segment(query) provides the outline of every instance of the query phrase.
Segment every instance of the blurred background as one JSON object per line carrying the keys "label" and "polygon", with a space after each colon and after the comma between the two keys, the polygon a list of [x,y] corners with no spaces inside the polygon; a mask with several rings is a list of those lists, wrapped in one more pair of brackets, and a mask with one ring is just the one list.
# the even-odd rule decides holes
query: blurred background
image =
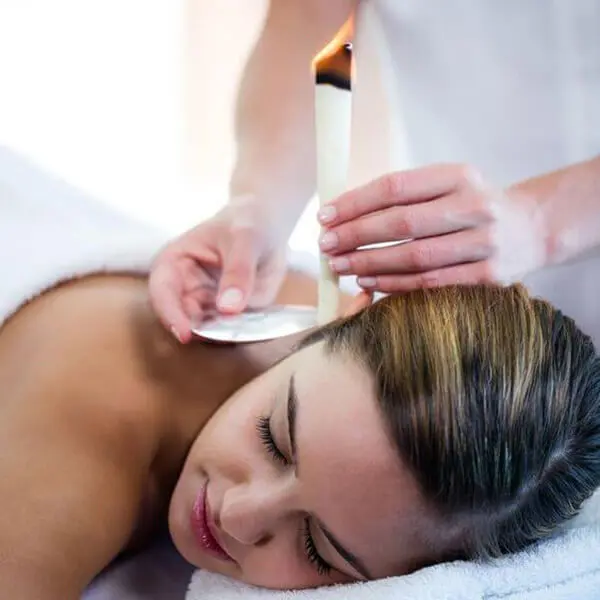
{"label": "blurred background", "polygon": [[[228,181],[235,156],[233,109],[241,72],[261,28],[269,0],[0,0],[0,144],[18,151],[63,180],[120,211],[176,233],[212,214],[227,198]],[[331,175],[345,178],[343,154],[347,153],[351,102],[349,93],[328,85],[319,85],[320,110],[327,113],[327,134],[340,150],[339,172]],[[316,254],[316,201],[312,201],[292,238],[291,247]]]}

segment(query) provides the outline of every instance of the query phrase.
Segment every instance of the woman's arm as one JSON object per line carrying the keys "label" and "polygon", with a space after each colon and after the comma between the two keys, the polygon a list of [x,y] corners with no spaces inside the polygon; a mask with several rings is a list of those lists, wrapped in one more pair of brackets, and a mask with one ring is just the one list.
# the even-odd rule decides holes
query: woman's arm
{"label": "woman's arm", "polygon": [[315,75],[312,70],[312,60],[334,37],[352,15],[358,0],[303,0],[297,1],[271,0],[262,32],[245,68],[237,101],[236,120],[236,134],[238,142],[238,155],[231,183],[231,196],[233,204],[241,198],[254,197],[261,215],[265,215],[272,224],[270,233],[281,243],[286,241],[316,187],[315,122],[314,104],[315,94]]}
{"label": "woman's arm", "polygon": [[531,198],[539,209],[542,218],[546,241],[545,256],[545,265],[558,264],[575,258],[590,251],[600,249],[600,156],[520,183],[507,190],[509,194]]}
{"label": "woman's arm", "polygon": [[[271,0],[263,29],[244,70],[236,105],[236,127],[237,157],[230,185],[230,202],[219,214],[185,233],[166,246],[154,262],[150,282],[151,298],[155,311],[166,328],[182,343],[190,342],[193,323],[200,321],[207,307],[234,314],[249,306],[256,307],[270,304],[283,277],[286,242],[316,187],[315,120],[315,75],[312,70],[312,59],[334,36],[351,14],[358,0]],[[215,288],[216,294],[205,294]]]}
{"label": "woman's arm", "polygon": [[73,398],[65,388],[50,386],[47,394],[37,402],[26,402],[24,397],[3,398],[0,417],[0,588],[2,595],[17,600],[78,600],[86,585],[127,545],[138,517],[138,510],[148,473],[148,452],[139,437],[131,434],[140,428],[141,415],[132,408],[103,398]]}
{"label": "woman's arm", "polygon": [[[320,220],[328,230],[321,238],[321,250],[331,256],[331,268],[340,274],[358,276],[358,283],[366,289],[387,292],[403,292],[422,287],[461,284],[513,282],[536,270],[573,259],[600,247],[600,157],[530,179],[501,190],[485,182],[482,176],[470,166],[448,164],[427,166],[412,170],[392,173],[342,195],[321,211]],[[401,240],[408,242],[376,248],[362,248],[367,245]]]}

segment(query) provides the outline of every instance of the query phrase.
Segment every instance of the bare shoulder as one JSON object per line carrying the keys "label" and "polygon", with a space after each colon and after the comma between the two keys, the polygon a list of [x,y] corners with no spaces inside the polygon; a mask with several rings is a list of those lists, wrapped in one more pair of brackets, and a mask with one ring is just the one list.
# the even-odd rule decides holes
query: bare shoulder
{"label": "bare shoulder", "polygon": [[145,389],[146,375],[139,372],[143,342],[138,337],[142,328],[138,322],[144,318],[144,282],[132,277],[98,277],[70,283],[48,292],[21,310],[0,332],[0,385],[14,397],[21,397],[21,402],[49,418],[85,428],[90,435],[105,436],[109,441],[122,440],[123,445],[141,441],[138,436],[130,437],[137,430],[153,433],[152,422],[158,418],[157,408]]}

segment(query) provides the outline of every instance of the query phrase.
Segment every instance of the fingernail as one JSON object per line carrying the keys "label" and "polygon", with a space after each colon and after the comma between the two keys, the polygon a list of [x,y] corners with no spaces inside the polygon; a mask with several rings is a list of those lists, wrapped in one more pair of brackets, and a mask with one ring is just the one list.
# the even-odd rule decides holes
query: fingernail
{"label": "fingernail", "polygon": [[336,233],[332,232],[327,232],[321,236],[320,243],[321,250],[325,251],[334,249],[338,244],[338,237]]}
{"label": "fingernail", "polygon": [[358,285],[364,288],[372,288],[376,286],[376,279],[372,277],[359,277],[357,280]]}
{"label": "fingernail", "polygon": [[233,309],[237,309],[243,300],[243,295],[240,289],[234,288],[229,288],[222,293],[219,298],[217,303],[219,309],[229,310]]}
{"label": "fingernail", "polygon": [[182,341],[181,337],[179,333],[174,326],[171,326],[170,329],[171,334],[176,338],[179,343],[182,343]]}
{"label": "fingernail", "polygon": [[342,257],[335,257],[329,261],[330,268],[334,271],[340,273],[347,273],[350,269],[350,262],[348,258]]}
{"label": "fingernail", "polygon": [[332,221],[336,218],[337,214],[337,210],[333,205],[328,205],[323,207],[318,211],[317,215],[319,222],[324,224]]}

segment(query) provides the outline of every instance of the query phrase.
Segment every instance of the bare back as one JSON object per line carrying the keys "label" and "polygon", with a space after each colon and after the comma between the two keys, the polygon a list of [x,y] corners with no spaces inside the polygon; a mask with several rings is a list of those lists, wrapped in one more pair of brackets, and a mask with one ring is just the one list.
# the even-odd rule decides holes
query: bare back
{"label": "bare back", "polygon": [[85,586],[109,562],[132,543],[139,542],[162,517],[189,446],[215,409],[253,374],[253,367],[244,368],[233,349],[210,347],[198,344],[182,348],[159,326],[149,307],[145,279],[125,276],[97,276],[59,286],[21,309],[0,331],[0,539],[0,589],[15,589],[14,597],[24,600],[31,598],[77,598]]}

